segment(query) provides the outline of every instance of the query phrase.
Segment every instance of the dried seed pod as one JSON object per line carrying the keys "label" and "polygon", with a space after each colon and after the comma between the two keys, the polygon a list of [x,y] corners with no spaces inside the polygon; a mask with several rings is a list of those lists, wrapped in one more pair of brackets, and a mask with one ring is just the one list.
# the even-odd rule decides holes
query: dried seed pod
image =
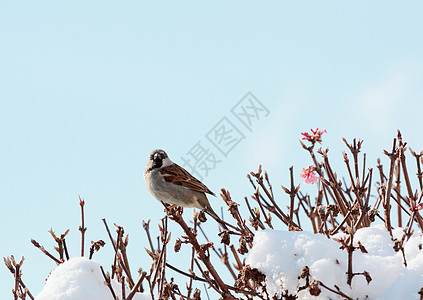
{"label": "dried seed pod", "polygon": [[239,247],[237,251],[241,254],[243,255],[244,254],[248,253],[247,243],[245,237],[241,237],[239,243]]}
{"label": "dried seed pod", "polygon": [[309,287],[309,291],[312,296],[319,296],[321,292],[320,288],[319,287],[319,282],[317,280],[313,280],[310,284]]}
{"label": "dried seed pod", "polygon": [[351,212],[352,215],[354,216],[358,216],[360,212],[359,209],[358,205],[357,204],[353,206]]}
{"label": "dried seed pod", "polygon": [[180,239],[178,239],[175,241],[174,250],[175,252],[179,252],[181,248],[182,242]]}
{"label": "dried seed pod", "polygon": [[375,220],[375,218],[378,212],[376,209],[372,209],[371,211],[370,209],[369,216],[369,220],[372,222],[376,221]]}
{"label": "dried seed pod", "polygon": [[338,216],[339,212],[339,207],[337,205],[333,204],[329,204],[327,208],[328,211],[333,213],[333,216],[336,217]]}
{"label": "dried seed pod", "polygon": [[105,242],[103,240],[99,240],[95,242],[91,241],[92,247],[93,247],[95,251],[99,251],[99,249],[105,245]]}
{"label": "dried seed pod", "polygon": [[309,267],[308,266],[304,266],[302,270],[302,272],[300,276],[300,278],[305,278],[309,276],[310,276],[309,269]]}
{"label": "dried seed pod", "polygon": [[229,245],[230,243],[230,235],[228,230],[225,230],[219,234],[221,237],[221,243],[226,244],[224,245]]}
{"label": "dried seed pod", "polygon": [[318,214],[321,219],[325,219],[326,215],[326,208],[324,206],[320,205],[316,208]]}
{"label": "dried seed pod", "polygon": [[253,218],[249,217],[250,225],[257,231],[259,227],[260,221],[258,219],[254,220]]}
{"label": "dried seed pod", "polygon": [[207,221],[207,219],[204,211],[200,211],[198,216],[198,220],[203,223]]}
{"label": "dried seed pod", "polygon": [[251,268],[251,266],[250,265],[246,265],[240,272],[238,276],[238,278],[235,283],[235,286],[239,288],[243,288],[247,286],[249,286],[249,282],[252,281],[258,285],[266,280],[266,276],[257,269],[255,268]]}
{"label": "dried seed pod", "polygon": [[370,275],[367,271],[364,271],[363,274],[365,277],[368,284],[372,281],[372,279]]}

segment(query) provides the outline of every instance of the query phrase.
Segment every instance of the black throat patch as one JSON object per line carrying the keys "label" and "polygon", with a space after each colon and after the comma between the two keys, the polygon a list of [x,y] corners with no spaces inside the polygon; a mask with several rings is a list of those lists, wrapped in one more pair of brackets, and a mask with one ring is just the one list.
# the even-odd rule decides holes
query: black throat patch
{"label": "black throat patch", "polygon": [[160,168],[163,164],[163,159],[160,157],[155,158],[157,159],[153,159],[153,163],[151,168],[149,169],[153,169]]}

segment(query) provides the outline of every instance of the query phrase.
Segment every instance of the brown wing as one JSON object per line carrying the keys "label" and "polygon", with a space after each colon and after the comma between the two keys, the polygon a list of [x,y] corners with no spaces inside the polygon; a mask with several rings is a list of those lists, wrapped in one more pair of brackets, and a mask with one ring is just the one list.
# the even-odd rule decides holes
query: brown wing
{"label": "brown wing", "polygon": [[216,195],[206,187],[204,184],[194,177],[188,172],[183,168],[176,164],[172,164],[172,165],[164,167],[159,171],[163,176],[165,181],[188,188],[195,191],[206,193],[213,195]]}

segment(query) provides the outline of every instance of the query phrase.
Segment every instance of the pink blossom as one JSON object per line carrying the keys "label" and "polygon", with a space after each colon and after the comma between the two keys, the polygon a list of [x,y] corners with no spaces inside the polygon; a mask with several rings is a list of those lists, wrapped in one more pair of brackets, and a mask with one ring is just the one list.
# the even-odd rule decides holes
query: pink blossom
{"label": "pink blossom", "polygon": [[323,133],[326,133],[326,129],[320,130],[317,128],[315,130],[311,129],[312,134],[310,134],[307,132],[301,132],[301,135],[305,136],[301,139],[304,140],[308,140],[308,141],[313,143],[317,142],[321,143],[322,141],[322,139],[321,138]]}
{"label": "pink blossom", "polygon": [[309,167],[305,169],[303,168],[302,172],[300,175],[300,176],[304,182],[304,183],[309,184],[313,184],[317,182],[318,181],[318,177],[315,172],[315,168],[313,166],[309,166]]}

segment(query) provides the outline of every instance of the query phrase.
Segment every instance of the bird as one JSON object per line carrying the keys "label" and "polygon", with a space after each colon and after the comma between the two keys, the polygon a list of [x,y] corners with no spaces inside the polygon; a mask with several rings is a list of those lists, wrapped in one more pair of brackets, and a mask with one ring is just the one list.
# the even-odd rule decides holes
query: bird
{"label": "bird", "polygon": [[196,208],[203,210],[216,220],[227,230],[227,227],[214,211],[210,204],[206,194],[215,195],[207,186],[190,174],[187,170],[170,160],[166,152],[160,149],[151,151],[150,156],[145,168],[144,175],[146,186],[152,196],[165,205],[175,205],[190,208]]}

